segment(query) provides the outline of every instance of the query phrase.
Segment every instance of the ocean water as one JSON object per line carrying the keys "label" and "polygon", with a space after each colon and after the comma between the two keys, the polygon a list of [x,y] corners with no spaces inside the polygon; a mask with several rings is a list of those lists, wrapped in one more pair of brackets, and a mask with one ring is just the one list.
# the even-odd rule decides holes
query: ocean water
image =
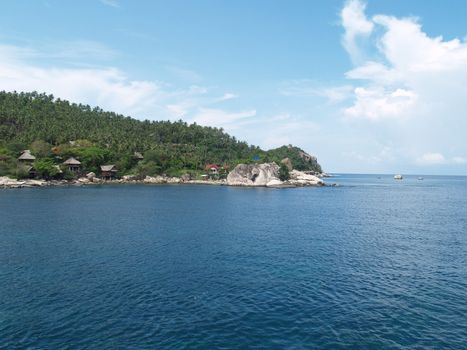
{"label": "ocean water", "polygon": [[454,349],[467,348],[467,178],[463,177],[407,177],[399,183],[387,175],[340,175],[327,181],[340,183],[340,187],[286,189],[282,190],[201,186],[142,186],[138,185],[7,190],[0,190],[0,348],[7,349],[393,349],[413,348]]}

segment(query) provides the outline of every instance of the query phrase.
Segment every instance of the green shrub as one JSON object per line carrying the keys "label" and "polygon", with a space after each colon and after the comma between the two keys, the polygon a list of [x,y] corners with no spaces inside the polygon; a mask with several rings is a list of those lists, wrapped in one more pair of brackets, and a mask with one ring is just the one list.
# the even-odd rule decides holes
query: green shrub
{"label": "green shrub", "polygon": [[60,173],[60,171],[57,167],[53,160],[48,158],[43,158],[45,159],[41,159],[34,162],[34,167],[37,173],[37,176],[41,178],[47,179],[56,178]]}

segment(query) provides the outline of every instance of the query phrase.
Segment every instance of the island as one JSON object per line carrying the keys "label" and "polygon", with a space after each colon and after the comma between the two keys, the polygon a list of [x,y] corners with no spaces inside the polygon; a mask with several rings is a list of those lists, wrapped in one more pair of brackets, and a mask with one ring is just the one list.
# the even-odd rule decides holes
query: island
{"label": "island", "polygon": [[324,174],[316,157],[293,145],[285,145],[275,149],[265,150],[230,136],[221,128],[201,126],[195,123],[189,124],[183,121],[142,121],[87,105],[73,103],[45,94],[33,93],[0,92],[0,188],[17,188],[38,186],[87,185],[108,183],[181,184],[205,184],[255,187],[260,186],[279,188],[303,186],[322,186]]}

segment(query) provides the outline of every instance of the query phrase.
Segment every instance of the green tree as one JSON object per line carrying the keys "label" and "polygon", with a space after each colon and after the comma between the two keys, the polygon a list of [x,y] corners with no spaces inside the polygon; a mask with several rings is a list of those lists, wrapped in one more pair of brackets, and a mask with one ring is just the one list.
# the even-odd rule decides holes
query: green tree
{"label": "green tree", "polygon": [[279,169],[279,178],[281,181],[285,181],[289,180],[290,176],[288,167],[284,164],[281,164],[280,168]]}
{"label": "green tree", "polygon": [[79,157],[79,159],[83,166],[87,171],[91,171],[96,172],[100,166],[106,163],[112,157],[109,150],[97,147],[89,147],[87,148],[78,148],[74,150],[75,154]]}
{"label": "green tree", "polygon": [[57,177],[60,173],[60,169],[57,166],[53,161],[54,160],[50,159],[46,158],[47,159],[41,159],[34,162],[34,168],[36,171],[38,176],[45,179],[49,179]]}
{"label": "green tree", "polygon": [[48,143],[42,140],[37,140],[32,143],[30,148],[32,153],[33,154],[37,157],[39,158],[43,158],[47,157],[51,155],[51,150],[52,146]]}

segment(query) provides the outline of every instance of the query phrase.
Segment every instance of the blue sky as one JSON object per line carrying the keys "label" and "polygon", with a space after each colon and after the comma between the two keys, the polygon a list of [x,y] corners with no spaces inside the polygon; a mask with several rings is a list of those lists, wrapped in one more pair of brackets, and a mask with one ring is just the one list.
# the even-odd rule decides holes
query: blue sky
{"label": "blue sky", "polygon": [[101,107],[141,119],[180,119],[201,124],[222,127],[237,138],[268,148],[290,143],[295,144],[316,155],[326,171],[335,172],[409,173],[430,174],[467,174],[467,141],[465,137],[467,104],[467,27],[465,23],[467,4],[463,1],[412,0],[344,1],[191,0],[150,1],[98,0],[68,1],[58,0],[28,1],[3,1],[0,16],[0,90],[49,92],[58,97]]}

